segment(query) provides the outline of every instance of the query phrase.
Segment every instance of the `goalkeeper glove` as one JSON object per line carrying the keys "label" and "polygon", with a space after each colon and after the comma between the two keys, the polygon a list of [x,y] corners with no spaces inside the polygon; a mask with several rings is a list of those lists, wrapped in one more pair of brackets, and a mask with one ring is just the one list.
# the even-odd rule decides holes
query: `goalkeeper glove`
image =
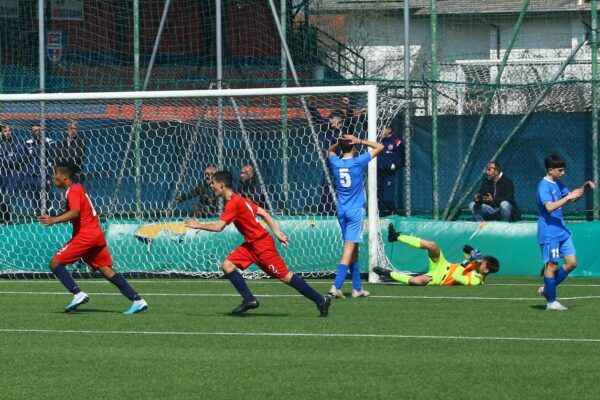
{"label": "goalkeeper glove", "polygon": [[479,250],[475,249],[472,247],[468,245],[464,245],[462,248],[465,258],[465,259],[461,264],[461,266],[465,267],[471,263],[473,261],[481,261],[483,257],[482,256]]}
{"label": "goalkeeper glove", "polygon": [[468,245],[463,245],[462,250],[465,258],[468,259],[470,255],[470,254],[474,249],[474,248]]}
{"label": "goalkeeper glove", "polygon": [[476,249],[473,249],[470,253],[470,257],[468,258],[472,261],[481,261],[483,258],[480,251]]}

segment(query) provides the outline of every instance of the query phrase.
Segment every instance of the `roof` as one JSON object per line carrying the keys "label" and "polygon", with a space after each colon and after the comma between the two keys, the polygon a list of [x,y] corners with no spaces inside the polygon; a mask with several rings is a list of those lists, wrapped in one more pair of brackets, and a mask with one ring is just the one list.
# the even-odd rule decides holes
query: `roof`
{"label": "roof", "polygon": [[[520,13],[523,6],[523,0],[437,0],[437,15],[466,14],[507,14]],[[353,10],[379,10],[383,11],[402,10],[405,2],[401,0],[313,0],[312,6],[320,11],[331,12]],[[589,1],[579,6],[577,0],[531,0],[527,11],[532,13],[579,12],[591,10]],[[416,15],[430,15],[430,0],[408,0],[410,8]]]}
{"label": "roof", "polygon": [[[401,0],[312,0],[311,5],[312,7],[321,11],[334,11],[357,10],[402,10],[404,6],[404,2]],[[418,10],[429,6],[430,0],[408,0],[410,1],[409,5],[412,10]],[[447,0],[438,0],[442,2]]]}

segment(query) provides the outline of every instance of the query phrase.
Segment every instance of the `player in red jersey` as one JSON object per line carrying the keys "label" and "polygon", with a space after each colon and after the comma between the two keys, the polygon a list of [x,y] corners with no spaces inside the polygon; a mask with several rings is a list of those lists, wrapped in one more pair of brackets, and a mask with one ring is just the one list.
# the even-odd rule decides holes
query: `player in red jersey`
{"label": "player in red jersey", "polygon": [[103,232],[100,227],[98,217],[86,192],[82,185],[73,182],[74,177],[80,170],[72,162],[61,161],[56,164],[53,179],[57,188],[65,190],[66,204],[66,211],[55,217],[44,215],[37,217],[41,224],[46,227],[58,223],[71,222],[73,226],[73,232],[71,240],[60,249],[52,258],[49,265],[53,273],[74,296],[70,304],[65,308],[65,312],[73,311],[89,300],[88,295],[79,288],[65,267],[81,259],[94,269],[100,271],[103,276],[117,287],[125,297],[133,301],[133,305],[123,314],[135,314],[148,308],[146,301],[131,287],[123,276],[112,269],[112,261]]}
{"label": "player in red jersey", "polygon": [[237,269],[244,270],[253,263],[257,264],[265,273],[291,286],[303,295],[315,303],[322,317],[326,317],[332,298],[320,294],[307,284],[300,274],[291,274],[276,248],[274,240],[267,230],[258,221],[258,215],[262,218],[278,239],[284,246],[288,246],[288,238],[278,227],[268,212],[251,201],[233,192],[232,187],[232,175],[226,171],[219,171],[212,176],[211,187],[215,196],[224,198],[226,202],[224,210],[218,222],[205,224],[193,219],[187,219],[184,224],[189,228],[199,229],[214,232],[221,232],[228,224],[233,223],[246,241],[229,254],[221,266],[223,272],[243,298],[242,304],[231,312],[235,315],[240,315],[249,310],[259,308],[259,302],[252,294],[243,277]]}

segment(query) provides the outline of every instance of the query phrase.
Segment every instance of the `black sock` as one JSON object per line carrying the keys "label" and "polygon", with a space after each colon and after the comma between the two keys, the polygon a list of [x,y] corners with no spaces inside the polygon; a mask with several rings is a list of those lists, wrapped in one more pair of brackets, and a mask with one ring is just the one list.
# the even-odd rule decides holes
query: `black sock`
{"label": "black sock", "polygon": [[127,298],[132,301],[136,301],[142,299],[140,295],[131,287],[123,276],[119,273],[115,273],[115,274],[110,280],[110,282],[117,286],[121,293]]}
{"label": "black sock", "polygon": [[322,303],[325,297],[319,293],[307,284],[300,274],[294,274],[291,279],[290,285],[303,295],[314,302],[318,305]]}
{"label": "black sock", "polygon": [[68,290],[73,294],[77,294],[81,292],[81,290],[76,283],[70,274],[66,269],[64,265],[59,265],[51,271],[55,276],[65,287]]}
{"label": "black sock", "polygon": [[226,276],[246,302],[250,302],[256,300],[254,296],[253,296],[244,279],[237,269],[232,272],[226,275]]}

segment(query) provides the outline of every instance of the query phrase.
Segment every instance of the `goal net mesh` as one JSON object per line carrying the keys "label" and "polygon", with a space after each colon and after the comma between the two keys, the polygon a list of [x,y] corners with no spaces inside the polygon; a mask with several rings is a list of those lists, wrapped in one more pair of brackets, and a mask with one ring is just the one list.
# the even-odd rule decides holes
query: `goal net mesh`
{"label": "goal net mesh", "polygon": [[[335,193],[326,163],[326,150],[336,137],[328,118],[330,113],[343,107],[343,98],[349,98],[350,108],[345,128],[361,138],[367,139],[366,111],[368,106],[366,94],[339,94],[332,95],[149,99],[141,100],[92,100],[0,103],[2,124],[12,129],[15,157],[8,173],[2,213],[5,225],[0,228],[3,238],[0,244],[0,274],[46,275],[48,259],[71,237],[71,224],[60,224],[45,228],[37,220],[38,215],[61,213],[65,207],[64,193],[57,190],[52,183],[53,164],[58,160],[68,159],[82,165],[81,179],[100,219],[116,268],[122,272],[149,274],[215,275],[224,258],[244,240],[232,225],[219,234],[184,228],[183,221],[189,217],[216,222],[224,204],[214,198],[206,181],[210,168],[230,171],[234,177],[234,189],[253,200],[273,214],[280,227],[290,238],[291,246],[279,249],[290,269],[313,277],[334,273],[342,248],[341,234],[335,213]],[[401,101],[381,97],[379,103],[379,124],[389,121],[404,107]],[[361,246],[361,264],[367,266],[368,242],[365,229],[365,242]],[[380,243],[379,256],[382,265],[389,266]],[[244,183],[241,172],[250,169],[253,177]],[[41,120],[43,130],[38,137],[33,131]],[[261,276],[260,269],[249,269],[249,276]],[[73,266],[81,272],[91,271],[80,263]],[[381,233],[388,226],[381,220]]]}

